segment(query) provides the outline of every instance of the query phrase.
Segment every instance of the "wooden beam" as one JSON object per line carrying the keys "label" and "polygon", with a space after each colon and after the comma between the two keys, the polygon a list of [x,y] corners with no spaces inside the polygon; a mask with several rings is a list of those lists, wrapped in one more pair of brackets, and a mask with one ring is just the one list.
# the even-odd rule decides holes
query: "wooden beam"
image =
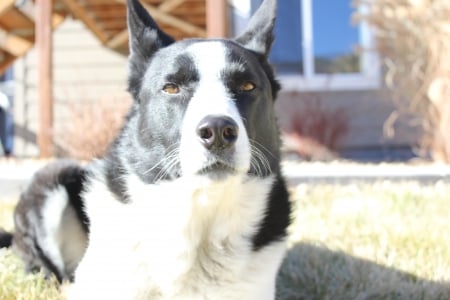
{"label": "wooden beam", "polygon": [[206,0],[206,13],[207,35],[209,37],[227,37],[228,33],[228,27],[227,0]]}
{"label": "wooden beam", "polygon": [[158,9],[163,12],[167,13],[172,11],[186,1],[184,0],[167,0],[158,6]]}
{"label": "wooden beam", "polygon": [[115,49],[119,48],[126,43],[127,43],[128,39],[128,29],[124,29],[119,33],[115,35],[115,36],[105,43],[105,47],[106,46],[111,49]]}
{"label": "wooden beam", "polygon": [[25,1],[24,3],[17,7],[15,8],[18,10],[26,17],[34,22],[35,20],[35,4],[31,1]]}
{"label": "wooden beam", "polygon": [[38,84],[39,106],[39,119],[38,144],[41,158],[48,158],[54,156],[53,127],[53,92],[52,83],[53,79],[52,66],[52,7],[53,5],[52,0],[36,0],[36,44],[38,55]]}
{"label": "wooden beam", "polygon": [[[184,21],[165,12],[160,11],[157,7],[141,2],[142,6],[149,12],[156,22],[168,25],[174,27],[183,32],[189,35],[199,37],[206,37],[206,30],[200,27],[194,25],[188,22]],[[114,0],[117,2],[125,4],[127,0]]]}
{"label": "wooden beam", "polygon": [[105,32],[112,29],[119,30],[120,30],[127,27],[126,19],[125,21],[124,18],[119,18],[117,19],[110,19],[102,20],[102,29],[106,30],[105,31]]}
{"label": "wooden beam", "polygon": [[99,39],[102,43],[106,43],[108,39],[108,37],[97,25],[95,21],[91,18],[83,7],[79,6],[75,0],[60,0],[68,7],[75,17],[81,20]]}
{"label": "wooden beam", "polygon": [[1,0],[0,3],[0,16],[9,10],[14,6],[15,2],[15,0]]}
{"label": "wooden beam", "polygon": [[53,29],[54,29],[60,25],[65,19],[65,16],[57,13],[53,13],[52,18],[52,23]]}
{"label": "wooden beam", "polygon": [[161,11],[157,8],[151,5],[143,3],[142,4],[151,15],[156,21],[176,28],[192,36],[201,37],[206,37],[206,30],[200,27],[194,25],[188,22],[182,20],[167,13]]}
{"label": "wooden beam", "polygon": [[[116,35],[112,38],[105,44],[108,48],[112,49],[116,49],[122,46],[126,43],[128,42],[128,29],[125,29],[118,34]],[[159,4],[158,9],[164,12],[169,12],[171,11],[186,1],[184,0],[167,0],[160,5]]]}
{"label": "wooden beam", "polygon": [[[16,9],[29,19],[33,21],[34,24],[35,22],[35,8],[36,10],[35,3],[32,1],[25,1],[25,2],[20,5],[20,6],[16,7]],[[65,17],[64,15],[59,14],[54,11],[52,17],[52,22],[53,28],[57,27],[59,25],[64,21]]]}
{"label": "wooden beam", "polygon": [[14,56],[19,57],[26,53],[31,47],[32,49],[33,44],[32,42],[26,39],[20,37],[16,35],[8,33],[8,32],[0,28],[0,48],[8,52]]}

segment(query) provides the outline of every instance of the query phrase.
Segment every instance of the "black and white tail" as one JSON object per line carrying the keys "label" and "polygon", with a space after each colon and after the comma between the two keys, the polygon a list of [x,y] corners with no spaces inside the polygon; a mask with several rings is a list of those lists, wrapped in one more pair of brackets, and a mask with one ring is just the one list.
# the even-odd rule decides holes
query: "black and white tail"
{"label": "black and white tail", "polygon": [[64,280],[72,280],[74,272],[84,253],[87,243],[87,236],[89,229],[89,221],[84,211],[84,205],[81,195],[87,174],[87,170],[74,161],[60,160],[49,164],[37,172],[26,189],[22,194],[14,212],[15,230],[12,245],[14,250],[24,262],[28,272],[42,270],[47,277],[54,275],[60,283]]}

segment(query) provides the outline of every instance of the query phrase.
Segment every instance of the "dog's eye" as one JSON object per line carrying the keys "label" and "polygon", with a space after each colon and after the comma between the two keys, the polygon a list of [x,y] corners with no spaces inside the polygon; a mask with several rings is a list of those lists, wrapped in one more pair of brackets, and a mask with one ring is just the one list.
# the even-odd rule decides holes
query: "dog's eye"
{"label": "dog's eye", "polygon": [[256,87],[254,83],[250,81],[248,81],[244,82],[244,83],[240,85],[239,90],[243,92],[249,92],[253,91]]}
{"label": "dog's eye", "polygon": [[165,93],[170,94],[178,94],[180,91],[180,87],[175,84],[171,83],[167,83],[169,84],[164,85],[163,90]]}

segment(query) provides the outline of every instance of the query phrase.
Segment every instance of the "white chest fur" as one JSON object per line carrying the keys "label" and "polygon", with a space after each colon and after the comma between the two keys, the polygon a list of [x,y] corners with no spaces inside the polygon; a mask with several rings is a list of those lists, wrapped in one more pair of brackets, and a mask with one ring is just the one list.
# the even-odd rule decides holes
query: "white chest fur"
{"label": "white chest fur", "polygon": [[133,202],[125,205],[114,199],[102,181],[94,181],[86,195],[87,211],[91,221],[90,241],[86,254],[77,270],[72,299],[149,299],[274,299],[274,279],[284,253],[284,243],[279,242],[257,252],[252,251],[251,239],[265,213],[268,195],[273,179],[249,179],[238,176],[221,182],[212,182],[207,179],[198,177],[183,178],[173,182],[156,185],[145,185],[135,177],[128,181],[129,195]]}

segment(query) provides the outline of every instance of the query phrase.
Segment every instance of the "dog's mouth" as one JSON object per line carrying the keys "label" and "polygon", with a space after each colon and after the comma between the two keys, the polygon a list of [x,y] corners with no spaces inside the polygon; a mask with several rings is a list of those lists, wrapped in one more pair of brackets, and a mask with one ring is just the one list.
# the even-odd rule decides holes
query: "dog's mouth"
{"label": "dog's mouth", "polygon": [[224,179],[224,178],[237,172],[236,168],[232,165],[229,163],[222,161],[217,160],[206,165],[201,169],[199,170],[198,174],[201,175],[205,175],[217,180]]}

